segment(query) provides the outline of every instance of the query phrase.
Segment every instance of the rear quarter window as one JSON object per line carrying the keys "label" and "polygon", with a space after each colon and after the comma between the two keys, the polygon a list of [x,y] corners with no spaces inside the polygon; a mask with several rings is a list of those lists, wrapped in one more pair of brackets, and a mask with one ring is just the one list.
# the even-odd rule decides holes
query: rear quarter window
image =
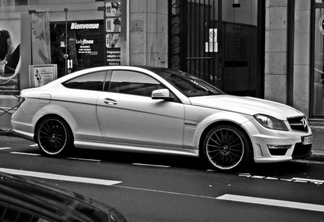
{"label": "rear quarter window", "polygon": [[98,72],[90,73],[74,78],[63,83],[62,84],[64,87],[74,89],[88,90],[99,91],[103,91],[106,75],[106,71],[100,71],[102,72]]}

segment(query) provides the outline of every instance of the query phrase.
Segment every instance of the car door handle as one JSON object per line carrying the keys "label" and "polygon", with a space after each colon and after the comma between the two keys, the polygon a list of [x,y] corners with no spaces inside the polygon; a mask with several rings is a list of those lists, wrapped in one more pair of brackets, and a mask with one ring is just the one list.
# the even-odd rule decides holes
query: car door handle
{"label": "car door handle", "polygon": [[108,105],[117,105],[117,101],[116,101],[112,99],[106,98],[105,100],[104,98],[104,103]]}

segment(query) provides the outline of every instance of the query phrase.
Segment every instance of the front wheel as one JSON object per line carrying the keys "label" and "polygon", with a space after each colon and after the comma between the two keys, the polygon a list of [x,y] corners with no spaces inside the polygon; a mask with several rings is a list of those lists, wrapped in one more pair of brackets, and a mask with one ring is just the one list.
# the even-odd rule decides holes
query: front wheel
{"label": "front wheel", "polygon": [[73,137],[70,129],[68,125],[65,121],[60,118],[56,117],[47,117],[41,121],[36,130],[36,141],[42,153],[49,156],[60,156],[67,153],[68,149],[73,146]]}
{"label": "front wheel", "polygon": [[250,161],[250,157],[251,149],[249,141],[246,135],[238,128],[234,126],[230,125],[220,125],[213,128],[209,130],[204,138],[203,143],[202,150],[203,156],[207,163],[214,168],[224,171],[229,171],[244,167]]}

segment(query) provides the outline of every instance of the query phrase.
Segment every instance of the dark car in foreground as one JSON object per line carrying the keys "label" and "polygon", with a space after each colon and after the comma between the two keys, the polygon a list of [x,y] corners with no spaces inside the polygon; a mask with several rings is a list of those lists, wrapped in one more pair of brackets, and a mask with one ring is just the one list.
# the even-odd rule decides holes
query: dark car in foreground
{"label": "dark car in foreground", "polygon": [[24,177],[16,176],[0,172],[0,222],[72,222],[122,222],[127,221],[124,216],[115,209],[109,206],[103,204],[77,193],[65,190],[42,183],[35,180],[28,179]]}

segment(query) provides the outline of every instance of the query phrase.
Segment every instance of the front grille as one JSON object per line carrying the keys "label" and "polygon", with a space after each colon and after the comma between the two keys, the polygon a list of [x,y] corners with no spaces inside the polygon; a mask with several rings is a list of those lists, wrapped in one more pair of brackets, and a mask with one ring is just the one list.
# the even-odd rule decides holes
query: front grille
{"label": "front grille", "polygon": [[308,130],[308,125],[306,117],[302,116],[300,117],[289,118],[287,119],[292,130],[299,131],[307,132]]}
{"label": "front grille", "polygon": [[295,146],[294,153],[293,151],[292,157],[293,159],[304,158],[309,157],[311,154],[312,144],[306,145],[302,145],[302,143],[297,143]]}

